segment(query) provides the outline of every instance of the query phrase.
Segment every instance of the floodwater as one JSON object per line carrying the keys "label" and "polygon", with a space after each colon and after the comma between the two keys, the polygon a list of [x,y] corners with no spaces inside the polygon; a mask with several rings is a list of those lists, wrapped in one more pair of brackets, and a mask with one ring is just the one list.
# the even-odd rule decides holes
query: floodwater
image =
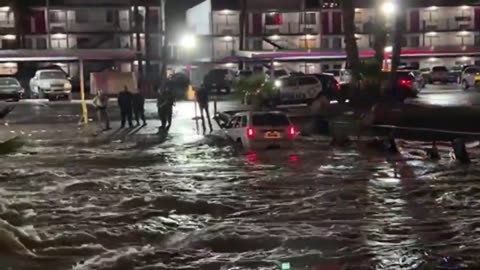
{"label": "floodwater", "polygon": [[290,269],[480,269],[480,168],[476,159],[469,165],[461,165],[451,160],[448,151],[442,151],[442,161],[436,162],[427,160],[422,144],[402,142],[400,155],[390,155],[369,143],[360,143],[345,147],[331,147],[325,138],[300,138],[296,150],[274,150],[266,152],[246,153],[237,151],[226,141],[217,137],[208,137],[192,143],[175,144],[168,141],[161,144],[151,137],[138,142],[99,144],[52,143],[48,141],[33,142],[15,154],[2,158],[0,165],[0,269],[148,270],[159,269],[206,269],[210,270],[277,269],[290,265]]}

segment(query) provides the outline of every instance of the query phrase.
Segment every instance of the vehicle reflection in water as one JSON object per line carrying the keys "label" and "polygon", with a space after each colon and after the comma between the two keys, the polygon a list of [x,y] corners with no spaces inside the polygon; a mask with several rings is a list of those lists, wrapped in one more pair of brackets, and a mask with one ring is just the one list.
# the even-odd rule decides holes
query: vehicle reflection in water
{"label": "vehicle reflection in water", "polygon": [[292,269],[379,269],[477,269],[480,246],[480,234],[478,230],[480,205],[477,160],[467,167],[448,161],[448,153],[442,153],[443,160],[437,163],[426,160],[420,153],[427,146],[420,143],[400,143],[402,155],[389,155],[355,143],[348,147],[333,148],[322,138],[301,138],[295,150],[277,150],[243,153],[221,138],[208,137],[198,142],[159,145],[147,140],[123,144],[115,142],[106,145],[60,144],[47,141],[33,143],[20,152],[3,159],[0,168],[0,265],[14,269],[277,269],[281,262],[289,262]]}

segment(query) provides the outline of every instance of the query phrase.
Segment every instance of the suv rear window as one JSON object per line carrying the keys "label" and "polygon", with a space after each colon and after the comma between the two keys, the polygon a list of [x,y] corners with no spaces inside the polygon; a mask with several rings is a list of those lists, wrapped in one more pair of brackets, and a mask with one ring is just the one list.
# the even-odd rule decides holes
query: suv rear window
{"label": "suv rear window", "polygon": [[287,116],[283,114],[275,113],[264,113],[262,114],[254,114],[252,117],[252,122],[253,126],[286,126],[290,125],[290,123]]}
{"label": "suv rear window", "polygon": [[279,77],[288,75],[288,73],[284,70],[275,70],[273,73],[273,74],[275,77]]}
{"label": "suv rear window", "polygon": [[334,76],[340,76],[340,71],[338,70],[327,70],[323,73],[332,74]]}
{"label": "suv rear window", "polygon": [[412,73],[413,72],[398,72],[397,75],[399,79],[414,79],[414,77]]}
{"label": "suv rear window", "polygon": [[437,67],[433,67],[432,70],[434,72],[448,72],[447,68],[443,66],[435,66]]}
{"label": "suv rear window", "polygon": [[318,82],[315,78],[311,77],[299,77],[298,79],[299,85],[310,85],[317,84]]}

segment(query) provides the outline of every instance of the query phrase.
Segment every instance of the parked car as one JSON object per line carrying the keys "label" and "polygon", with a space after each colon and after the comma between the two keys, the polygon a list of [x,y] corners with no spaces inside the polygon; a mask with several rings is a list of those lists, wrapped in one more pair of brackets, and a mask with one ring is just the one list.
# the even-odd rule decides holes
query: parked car
{"label": "parked car", "polygon": [[463,67],[461,66],[454,66],[449,69],[448,78],[448,82],[451,83],[459,84],[460,83],[460,79],[463,72]]}
{"label": "parked car", "polygon": [[338,69],[332,69],[330,70],[326,70],[322,73],[325,74],[332,74],[330,75],[334,76],[335,80],[340,81],[340,70]]}
{"label": "parked car", "polygon": [[338,80],[340,84],[350,84],[350,83],[352,80],[352,74],[351,70],[347,69],[341,69],[339,75],[339,80]]}
{"label": "parked car", "polygon": [[472,87],[477,85],[477,82],[480,82],[480,67],[476,66],[470,66],[465,69],[464,70],[461,76],[461,83],[462,89],[466,90]]}
{"label": "parked car", "polygon": [[13,101],[19,101],[24,95],[24,90],[17,79],[13,77],[0,77],[0,100]]}
{"label": "parked car", "polygon": [[236,75],[236,79],[242,79],[247,78],[253,75],[255,73],[251,70],[240,70],[238,71],[237,71]]}
{"label": "parked car", "polygon": [[346,100],[347,96],[347,95],[343,90],[341,87],[340,83],[335,79],[334,75],[327,73],[322,73],[320,74],[311,74],[314,76],[321,82],[323,90],[323,94],[330,100],[336,100],[341,103],[342,103]]}
{"label": "parked car", "polygon": [[448,69],[444,66],[434,66],[430,74],[430,83],[440,82],[441,83],[445,83],[445,84],[449,82],[449,73]]}
{"label": "parked car", "polygon": [[278,104],[305,104],[309,105],[323,94],[323,88],[322,84],[319,79],[314,76],[310,75],[302,75],[298,76],[288,76],[274,81],[275,88],[278,90]]}
{"label": "parked car", "polygon": [[287,115],[281,112],[273,111],[258,112],[246,111],[235,113],[232,117],[224,114],[216,117],[217,122],[224,131],[227,137],[245,149],[252,149],[283,148],[288,148],[292,147],[297,134],[297,131],[287,116]]}
{"label": "parked car", "polygon": [[[416,97],[420,91],[421,88],[419,82],[418,82],[416,77],[412,71],[397,71],[397,91],[400,91],[394,94],[397,96],[403,99],[410,97]],[[389,78],[389,72],[384,72],[384,80],[388,80]]]}
{"label": "parked car", "polygon": [[64,71],[53,69],[40,69],[42,70],[37,70],[34,76],[29,83],[32,96],[39,98],[47,98],[50,100],[62,98],[71,99],[72,85],[67,75]]}
{"label": "parked car", "polygon": [[401,72],[406,71],[411,72],[411,74],[415,79],[416,82],[418,86],[418,90],[424,89],[426,85],[426,81],[421,71],[417,70],[413,70],[405,69],[404,70],[400,70],[397,72]]}
{"label": "parked car", "polygon": [[234,72],[232,70],[226,69],[212,69],[205,75],[203,81],[203,85],[210,91],[214,90],[218,93],[219,93],[223,90],[227,94],[231,92],[232,84],[234,76]]}

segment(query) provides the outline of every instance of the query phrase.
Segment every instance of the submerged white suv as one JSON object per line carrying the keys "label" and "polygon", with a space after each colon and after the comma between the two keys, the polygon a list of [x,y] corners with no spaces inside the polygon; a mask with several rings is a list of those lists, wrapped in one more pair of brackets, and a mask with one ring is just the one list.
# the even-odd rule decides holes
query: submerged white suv
{"label": "submerged white suv", "polygon": [[322,84],[315,76],[305,75],[297,75],[295,76],[290,76],[281,78],[275,81],[275,88],[278,89],[279,95],[279,104],[310,104],[318,98],[323,92]]}

